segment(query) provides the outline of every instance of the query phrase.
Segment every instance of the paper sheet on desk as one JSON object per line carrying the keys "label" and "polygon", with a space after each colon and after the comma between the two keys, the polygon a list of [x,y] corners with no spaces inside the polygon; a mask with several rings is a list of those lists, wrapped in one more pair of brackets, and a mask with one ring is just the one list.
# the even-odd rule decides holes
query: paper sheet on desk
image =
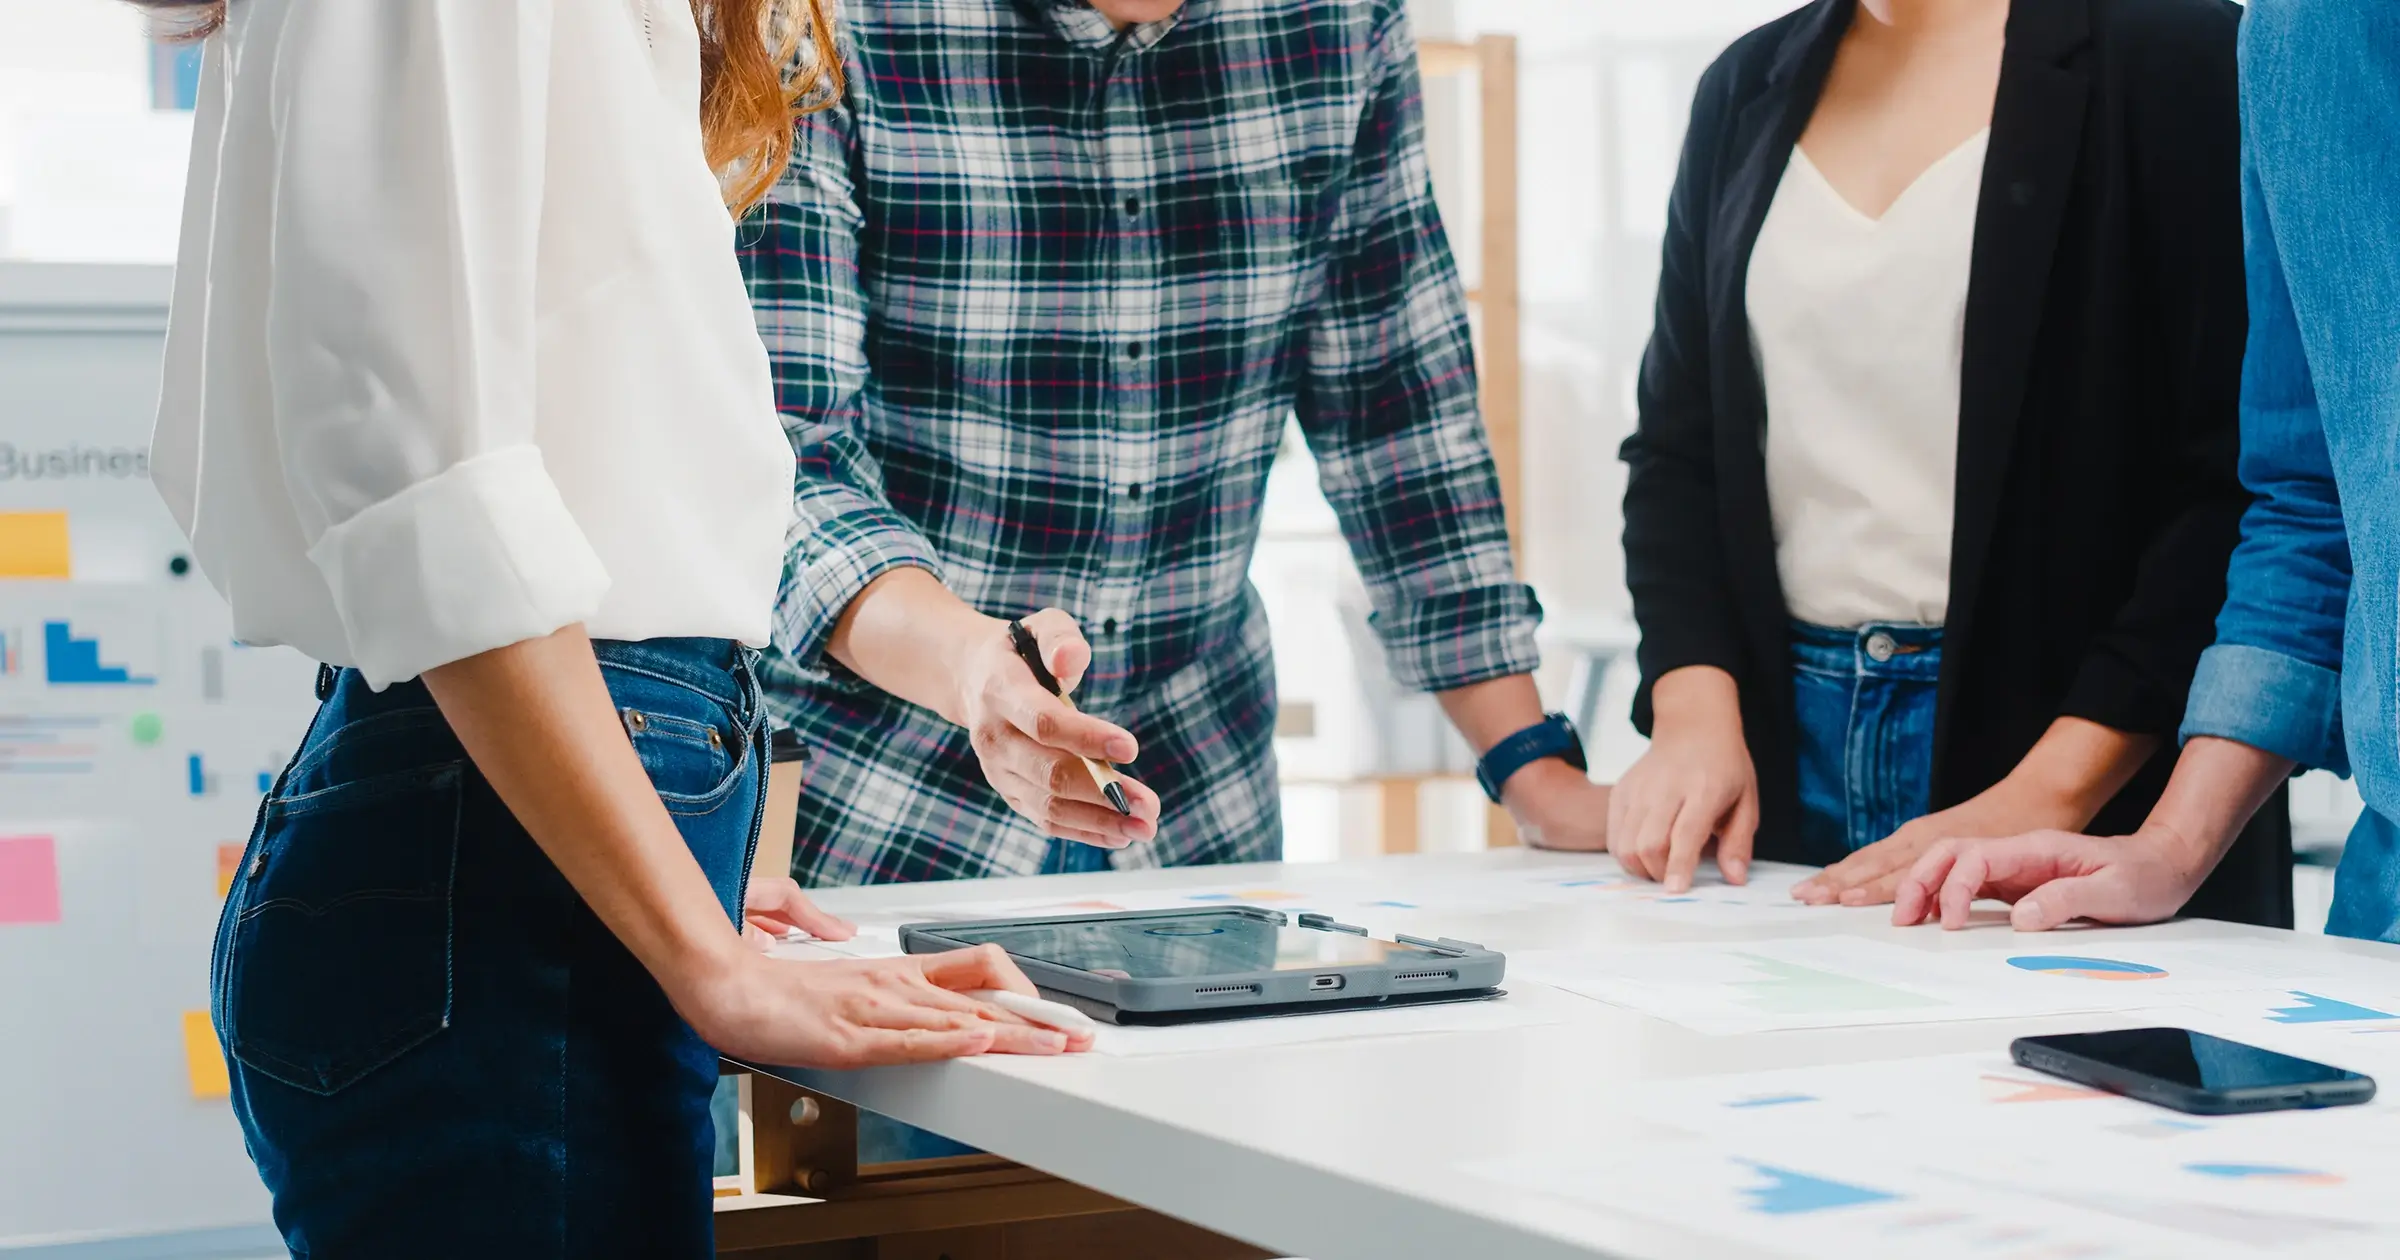
{"label": "paper sheet on desk", "polygon": [[[1510,973],[1712,1034],[2041,1016],[2174,1005],[2192,991],[2212,991],[2203,980],[2179,982],[2155,967],[2138,984],[2106,979],[2108,966],[2146,966],[2113,957],[2088,957],[2026,947],[1972,950],[1911,948],[1868,937],[1839,935],[1726,943],[1692,943],[1627,949],[1526,951],[1510,956]],[[2224,978],[2221,989],[2256,984],[2256,979]]]}
{"label": "paper sheet on desk", "polygon": [[[1776,1255],[1838,1256],[1848,1260],[1922,1260],[1929,1256],[1973,1256],[1981,1260],[2188,1260],[2192,1257],[2323,1254],[2354,1260],[2375,1236],[2372,1228],[2348,1221],[2287,1216],[2266,1218],[2091,1187],[2072,1195],[1966,1177],[1910,1161],[1907,1151],[1863,1152],[1836,1133],[1811,1141],[1762,1141],[1734,1148],[1707,1141],[1651,1141],[1518,1154],[1461,1165],[1467,1174],[1621,1215],[1638,1216]],[[2276,1248],[2278,1237],[2298,1241],[2296,1251]]]}
{"label": "paper sheet on desk", "polygon": [[[1894,1235],[1909,1240],[1912,1252],[1985,1249],[1964,1227],[1976,1222],[1985,1243],[2021,1244],[2039,1255],[2121,1254],[2131,1227],[2144,1247],[2170,1244],[2173,1254],[2357,1255],[2360,1244],[2400,1227],[2400,1205],[2387,1192],[2400,1170],[2400,1103],[2231,1117],[2193,1117],[2091,1090],[2019,1067],[1998,1051],[1645,1082],[1624,1092],[1624,1110],[1678,1136],[1644,1145],[1641,1167],[1591,1167],[1592,1156],[1518,1156],[1472,1168],[1479,1174],[1637,1213],[1679,1203],[1715,1213],[1687,1224],[1766,1243],[1766,1218],[1798,1218],[1779,1246],[1806,1239],[1829,1254],[1881,1256]],[[2169,1011],[2163,1021],[2220,1032],[2203,1012]],[[1699,1184],[1663,1188],[1653,1183],[1664,1167]],[[1909,1216],[1949,1222],[1923,1232],[1902,1227]],[[2071,1245],[2116,1247],[2108,1251],[2038,1250]],[[2011,1240],[2003,1226],[2033,1231]]]}

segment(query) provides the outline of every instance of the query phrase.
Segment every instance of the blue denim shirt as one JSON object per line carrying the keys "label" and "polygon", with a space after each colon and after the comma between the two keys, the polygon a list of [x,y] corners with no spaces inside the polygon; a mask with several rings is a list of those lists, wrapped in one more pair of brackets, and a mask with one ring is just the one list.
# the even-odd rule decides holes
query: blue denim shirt
{"label": "blue denim shirt", "polygon": [[2228,600],[2191,692],[2183,736],[2221,736],[2356,778],[2367,808],[2345,851],[2328,931],[2358,937],[2400,941],[2400,723],[2394,719],[2400,654],[2400,4],[2346,0],[2252,0],[2242,23],[2243,188],[2250,324],[2241,395],[2242,479],[2256,496],[2230,567]]}

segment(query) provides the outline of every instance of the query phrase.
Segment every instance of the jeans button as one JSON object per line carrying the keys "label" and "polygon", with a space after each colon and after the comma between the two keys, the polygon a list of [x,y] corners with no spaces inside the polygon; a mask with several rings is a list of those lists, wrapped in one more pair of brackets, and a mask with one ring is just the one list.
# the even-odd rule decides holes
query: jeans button
{"label": "jeans button", "polygon": [[1897,651],[1896,641],[1889,635],[1879,631],[1870,635],[1865,644],[1865,650],[1870,659],[1878,663],[1884,663],[1890,661]]}

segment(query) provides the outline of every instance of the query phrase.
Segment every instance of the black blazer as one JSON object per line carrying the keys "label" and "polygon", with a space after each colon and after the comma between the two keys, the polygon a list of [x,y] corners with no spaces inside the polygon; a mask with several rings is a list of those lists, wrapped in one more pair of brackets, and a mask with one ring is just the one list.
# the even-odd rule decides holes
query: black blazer
{"label": "black blazer", "polygon": [[[2237,479],[2237,391],[2246,325],[2239,194],[2235,49],[2238,9],[2223,0],[2013,0],[1978,204],[1966,310],[1951,584],[1932,773],[1935,809],[1963,801],[1999,781],[2062,714],[2161,737],[2166,748],[2093,823],[2104,834],[2137,827],[2165,784],[2190,681],[2212,632],[2247,495]],[[1736,677],[1763,800],[1758,856],[1801,861],[1798,800],[1787,605],[1779,585],[1762,450],[1767,411],[1744,302],[1748,262],[1763,221],[1852,16],[1854,0],[1819,0],[1739,39],[1701,78],[1672,196],[1654,329],[1639,375],[1639,426],[1622,450],[1630,469],[1624,516],[1628,582],[1642,633],[1636,725],[1649,731],[1651,682],[1676,667],[1714,664]],[[2283,925],[2291,921],[2289,816],[2278,796],[2186,912]]]}

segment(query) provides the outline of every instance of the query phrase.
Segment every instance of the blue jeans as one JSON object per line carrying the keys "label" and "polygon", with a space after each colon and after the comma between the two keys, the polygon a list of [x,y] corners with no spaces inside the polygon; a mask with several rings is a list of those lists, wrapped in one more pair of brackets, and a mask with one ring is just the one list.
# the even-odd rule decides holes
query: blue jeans
{"label": "blue jeans", "polygon": [[1825,865],[1886,837],[1904,823],[1927,812],[1942,634],[1939,628],[1880,624],[1838,629],[1793,622],[1791,646],[1797,724],[1802,843],[1811,860]]}
{"label": "blue jeans", "polygon": [[[265,802],[221,919],[212,966],[212,1013],[231,1068],[233,1105],[290,1251],[300,1257],[707,1257],[713,1253],[711,1097],[719,1060],[542,853],[475,768],[420,682],[372,693],[355,671],[326,672],[312,730]],[[714,889],[733,931],[763,806],[764,730],[751,653],[723,639],[596,643],[604,678],[644,767]]]}

